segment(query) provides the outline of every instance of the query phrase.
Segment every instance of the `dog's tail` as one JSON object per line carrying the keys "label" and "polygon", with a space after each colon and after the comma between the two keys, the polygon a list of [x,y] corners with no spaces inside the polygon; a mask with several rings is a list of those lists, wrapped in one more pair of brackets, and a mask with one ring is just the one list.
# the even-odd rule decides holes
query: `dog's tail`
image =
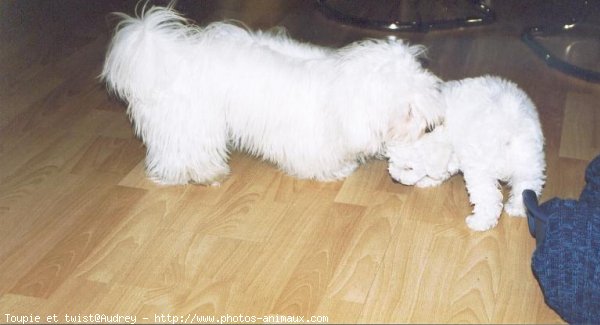
{"label": "dog's tail", "polygon": [[187,20],[170,8],[160,7],[152,7],[137,17],[132,17],[122,13],[116,13],[122,19],[117,26],[116,31],[108,51],[102,72],[100,76],[107,84],[110,90],[131,103],[137,99],[144,98],[154,98],[156,89],[161,89],[176,78],[181,69],[181,55],[188,43],[187,39],[195,35],[194,28],[187,24]]}

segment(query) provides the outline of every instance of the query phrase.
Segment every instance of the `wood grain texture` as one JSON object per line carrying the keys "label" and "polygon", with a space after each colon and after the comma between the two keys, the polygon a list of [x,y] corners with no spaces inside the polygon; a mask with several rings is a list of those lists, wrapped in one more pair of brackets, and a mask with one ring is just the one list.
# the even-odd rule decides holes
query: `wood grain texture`
{"label": "wood grain texture", "polygon": [[[10,1],[0,1],[0,180],[0,311],[15,315],[82,315],[92,313],[136,315],[139,323],[163,323],[155,315],[326,316],[329,323],[557,323],[563,321],[546,304],[529,264],[535,245],[524,220],[503,215],[497,228],[481,234],[469,231],[463,221],[471,208],[461,175],[434,189],[418,189],[393,183],[387,173],[386,161],[369,161],[343,182],[323,183],[289,178],[271,165],[235,151],[230,160],[232,175],[219,187],[184,186],[170,187],[154,185],[144,174],[145,147],[134,136],[122,102],[110,96],[97,78],[114,24],[110,11],[133,12],[136,1]],[[600,150],[599,86],[576,80],[548,68],[518,38],[523,27],[545,19],[536,2],[494,1],[498,22],[478,28],[394,35],[429,47],[427,67],[446,80],[494,73],[511,79],[520,85],[537,104],[546,138],[548,178],[542,201],[555,196],[576,198],[581,190],[585,166]],[[321,15],[312,1],[179,1],[176,7],[201,24],[220,19],[237,19],[256,29],[284,25],[294,38],[335,47],[364,37],[385,37],[389,34],[342,25]],[[395,4],[387,12],[383,1],[380,7],[363,10],[382,13],[404,10]]]}

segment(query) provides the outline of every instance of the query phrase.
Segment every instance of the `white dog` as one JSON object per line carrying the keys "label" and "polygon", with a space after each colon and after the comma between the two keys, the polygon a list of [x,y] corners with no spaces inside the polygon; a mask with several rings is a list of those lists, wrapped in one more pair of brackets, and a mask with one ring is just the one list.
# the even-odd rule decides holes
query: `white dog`
{"label": "white dog", "polygon": [[328,181],[347,177],[364,158],[385,156],[389,148],[414,140],[424,133],[425,129],[438,121],[443,114],[439,93],[440,80],[421,66],[416,58],[423,52],[422,46],[409,46],[401,42],[368,40],[355,43],[340,49],[330,49],[294,41],[281,32],[253,32],[228,23],[214,23],[204,28],[192,25],[170,8],[154,7],[137,18],[121,14],[122,20],[112,41],[101,76],[115,93],[128,102],[128,111],[136,131],[147,147],[146,168],[150,177],[157,182],[167,184],[199,183],[216,185],[230,172],[227,162],[230,149],[241,149],[274,163],[292,176]]}
{"label": "white dog", "polygon": [[446,115],[444,123],[412,144],[391,148],[389,171],[394,179],[404,184],[424,187],[437,185],[460,170],[463,174],[471,202],[474,206],[473,214],[466,218],[467,225],[474,230],[482,231],[494,227],[497,223],[501,213],[503,199],[498,180],[507,182],[512,191],[504,209],[510,216],[526,216],[522,198],[523,189],[532,189],[539,197],[545,180],[544,172],[545,164],[543,148],[544,140],[536,108],[527,95],[513,83],[496,77],[486,76],[445,83],[442,87],[442,95],[446,105]]}

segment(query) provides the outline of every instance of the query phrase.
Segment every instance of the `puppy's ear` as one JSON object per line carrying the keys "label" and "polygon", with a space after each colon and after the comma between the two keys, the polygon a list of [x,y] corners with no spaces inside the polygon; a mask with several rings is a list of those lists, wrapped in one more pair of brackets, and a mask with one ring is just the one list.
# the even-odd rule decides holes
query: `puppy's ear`
{"label": "puppy's ear", "polygon": [[433,145],[426,146],[425,152],[420,153],[425,156],[423,160],[425,163],[425,168],[428,175],[437,177],[438,175],[443,174],[450,171],[450,166],[453,153],[451,146],[449,144],[441,143],[437,143]]}
{"label": "puppy's ear", "polygon": [[447,173],[454,174],[455,172],[454,167],[450,165],[453,164],[453,158],[455,158],[454,149],[448,138],[448,136],[445,125],[441,124],[423,136],[421,142],[424,142],[425,152],[429,156],[424,159],[426,167],[429,175],[434,175],[439,176]]}
{"label": "puppy's ear", "polygon": [[452,153],[448,164],[448,170],[450,173],[451,174],[456,174],[460,169],[460,163],[456,154]]}

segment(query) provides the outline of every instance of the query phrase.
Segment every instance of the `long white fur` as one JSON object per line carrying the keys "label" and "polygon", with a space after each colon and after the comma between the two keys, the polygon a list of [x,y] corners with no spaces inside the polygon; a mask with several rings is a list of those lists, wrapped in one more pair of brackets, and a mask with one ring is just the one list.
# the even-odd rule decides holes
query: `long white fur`
{"label": "long white fur", "polygon": [[348,176],[364,158],[387,155],[388,149],[419,137],[428,125],[436,124],[444,112],[439,97],[439,79],[421,67],[417,58],[423,51],[422,46],[411,46],[399,41],[368,40],[354,43],[340,49],[332,49],[294,41],[280,30],[273,32],[253,32],[230,23],[217,22],[203,28],[193,25],[171,8],[153,7],[137,18],[121,14],[122,19],[109,49],[101,76],[115,93],[128,102],[128,111],[135,130],[147,147],[146,167],[150,177],[159,183],[172,184],[194,183],[217,184],[229,173],[228,158],[230,149],[241,149],[274,163],[292,176],[322,180],[336,180]]}
{"label": "long white fur", "polygon": [[526,189],[530,189],[540,196],[545,179],[544,139],[536,107],[526,94],[513,83],[497,77],[486,76],[445,83],[442,87],[442,94],[447,107],[444,124],[413,143],[394,148],[390,162],[389,171],[393,178],[404,184],[424,187],[437,185],[460,170],[463,174],[471,202],[474,206],[473,213],[465,220],[471,229],[481,231],[494,227],[497,223],[503,208],[503,198],[498,181],[505,181],[511,188],[510,196],[503,209],[511,216],[525,216],[525,210],[522,199],[522,192]]}

